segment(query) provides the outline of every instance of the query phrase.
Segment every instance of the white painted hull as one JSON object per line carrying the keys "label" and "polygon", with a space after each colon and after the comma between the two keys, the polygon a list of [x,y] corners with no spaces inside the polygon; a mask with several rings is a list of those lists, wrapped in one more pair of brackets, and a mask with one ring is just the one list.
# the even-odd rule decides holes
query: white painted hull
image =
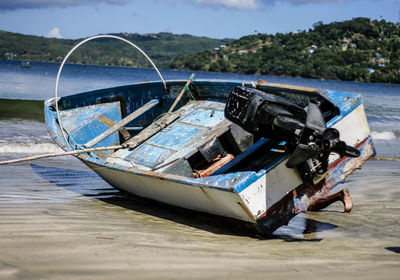
{"label": "white painted hull", "polygon": [[255,218],[246,207],[240,196],[240,194],[216,189],[205,186],[197,185],[190,185],[182,181],[174,181],[165,179],[154,174],[155,176],[142,175],[127,171],[122,171],[110,168],[100,168],[96,165],[86,162],[90,167],[106,181],[113,186],[119,189],[141,197],[180,207],[245,221],[255,222]]}

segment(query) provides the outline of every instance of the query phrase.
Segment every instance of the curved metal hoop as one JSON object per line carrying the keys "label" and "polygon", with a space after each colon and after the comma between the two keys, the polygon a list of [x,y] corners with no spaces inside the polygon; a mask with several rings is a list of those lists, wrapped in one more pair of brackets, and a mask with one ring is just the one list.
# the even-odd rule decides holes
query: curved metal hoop
{"label": "curved metal hoop", "polygon": [[142,49],[141,49],[136,45],[128,40],[118,36],[112,35],[96,35],[83,40],[73,47],[65,57],[62,62],[58,71],[55,87],[55,104],[57,116],[62,134],[66,144],[71,148],[72,148],[69,144],[67,140],[61,120],[59,112],[58,103],[58,87],[60,75],[64,65],[71,54],[79,47],[85,43],[92,40],[100,38],[111,38],[120,40],[125,42],[137,49],[140,53],[142,53],[151,64],[156,71],[162,81],[163,84],[165,89],[167,90],[166,82],[165,81],[158,69],[153,62]]}

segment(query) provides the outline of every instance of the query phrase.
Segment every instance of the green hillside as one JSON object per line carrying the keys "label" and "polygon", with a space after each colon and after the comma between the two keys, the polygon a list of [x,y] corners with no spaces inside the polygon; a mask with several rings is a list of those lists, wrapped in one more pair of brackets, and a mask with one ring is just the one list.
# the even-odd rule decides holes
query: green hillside
{"label": "green hillside", "polygon": [[[200,51],[217,47],[232,40],[226,39],[221,40],[204,37],[198,37],[190,35],[178,35],[169,33],[147,34],[143,35],[135,34],[122,33],[115,34],[131,41],[136,44],[146,52],[158,67],[167,68],[172,60],[177,56],[200,52]],[[82,40],[70,40],[49,38],[19,34],[4,31],[0,31],[0,59],[8,59],[27,60],[49,62],[60,62],[72,47]],[[106,65],[127,66],[146,67],[150,66],[144,57],[136,50],[131,46],[118,40],[112,39],[98,39],[87,43],[78,49],[69,59],[69,63]]]}
{"label": "green hillside", "polygon": [[246,36],[231,42],[216,50],[208,50],[195,54],[188,55],[176,58],[171,64],[171,68],[210,71],[290,76],[295,77],[334,79],[340,80],[396,83],[400,83],[400,25],[382,20],[371,20],[367,18],[357,18],[348,21],[325,24],[319,22],[313,25],[313,30],[285,34],[279,33],[273,35],[261,34]]}

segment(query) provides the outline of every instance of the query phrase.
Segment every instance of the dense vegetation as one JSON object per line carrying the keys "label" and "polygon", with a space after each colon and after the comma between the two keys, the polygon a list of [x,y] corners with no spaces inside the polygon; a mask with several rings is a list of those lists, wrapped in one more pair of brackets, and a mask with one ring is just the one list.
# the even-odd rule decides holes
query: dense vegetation
{"label": "dense vegetation", "polygon": [[[208,49],[212,49],[232,40],[226,39],[221,40],[187,35],[177,35],[169,33],[148,34],[144,35],[123,33],[121,34],[114,34],[124,38],[136,44],[141,48],[149,55],[156,65],[162,68],[167,68],[172,60],[179,55],[183,55],[197,52]],[[81,40],[68,40],[25,35],[7,32],[0,30],[0,59],[5,59],[28,60],[50,62],[60,62],[65,56],[71,48]],[[68,63],[127,66],[149,67],[150,65],[142,54],[129,45],[120,41],[112,39],[99,39],[89,42],[76,50],[69,59]]]}
{"label": "dense vegetation", "polygon": [[176,58],[171,64],[171,68],[209,71],[291,76],[295,77],[316,78],[393,83],[400,83],[400,25],[382,20],[378,21],[365,18],[357,18],[348,21],[325,24],[319,22],[313,25],[313,30],[285,34],[279,33],[273,35],[261,34],[246,36],[232,42],[215,50],[208,50],[195,54],[188,55]]}
{"label": "dense vegetation", "polygon": [[[315,78],[393,83],[400,83],[400,25],[382,20],[371,20],[367,18],[357,18],[348,21],[325,24],[318,22],[308,31],[291,32],[286,34],[278,33],[274,35],[262,34],[246,36],[236,40],[225,39],[221,40],[187,35],[178,35],[169,33],[147,34],[143,35],[123,33],[115,34],[134,42],[150,56],[157,66],[163,68],[186,69],[208,71],[274,75]],[[72,47],[80,41],[39,37],[0,31],[0,59],[32,60],[50,62],[60,62]],[[140,53],[129,45],[113,39],[100,39],[88,43],[77,50],[69,59],[69,63],[147,67],[151,66]]]}

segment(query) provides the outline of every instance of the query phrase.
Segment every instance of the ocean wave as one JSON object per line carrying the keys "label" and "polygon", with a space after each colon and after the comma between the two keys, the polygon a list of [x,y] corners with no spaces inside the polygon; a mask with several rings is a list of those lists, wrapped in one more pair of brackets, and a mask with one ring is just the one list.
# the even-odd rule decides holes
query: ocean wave
{"label": "ocean wave", "polygon": [[371,135],[373,140],[391,140],[396,139],[396,135],[394,131],[372,131]]}
{"label": "ocean wave", "polygon": [[55,144],[46,142],[30,143],[7,142],[5,143],[0,143],[0,153],[26,154],[36,154],[51,153],[55,153],[62,152],[62,149],[60,148]]}
{"label": "ocean wave", "polygon": [[400,121],[400,116],[395,116],[387,114],[379,116],[380,115],[372,114],[372,113],[370,114],[366,113],[368,114],[367,116],[368,122],[379,123],[389,123],[398,124]]}
{"label": "ocean wave", "polygon": [[376,156],[371,159],[375,160],[390,161],[400,161],[400,157],[384,156]]}

